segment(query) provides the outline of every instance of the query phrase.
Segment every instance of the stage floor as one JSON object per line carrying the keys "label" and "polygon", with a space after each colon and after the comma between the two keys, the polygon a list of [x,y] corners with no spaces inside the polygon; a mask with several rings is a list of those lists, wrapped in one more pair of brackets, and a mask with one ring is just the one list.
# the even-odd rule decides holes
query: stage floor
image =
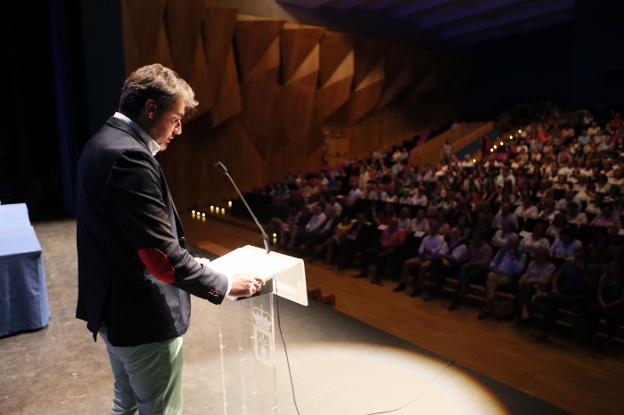
{"label": "stage floor", "polygon": [[[330,307],[316,302],[311,302],[308,308],[280,299],[283,330],[289,354],[297,399],[301,414],[368,414],[402,408],[393,413],[400,414],[558,414],[566,412],[485,376],[461,367],[450,360],[424,350],[342,314]],[[278,385],[280,413],[294,414],[285,358],[278,335],[277,340]],[[187,364],[187,375],[201,380],[210,391],[221,384],[203,375],[217,370],[218,360],[215,355],[213,359],[203,358],[201,363]],[[204,303],[194,310],[197,325],[197,313],[207,320],[214,314]],[[202,404],[202,387],[198,383],[193,391],[186,389],[187,397],[196,392],[198,396],[190,401]],[[188,337],[188,342],[205,342],[209,338],[197,336],[194,330]],[[201,407],[187,407],[190,413],[203,413]],[[209,405],[211,411],[221,414],[223,409]],[[207,324],[206,329],[215,325]]]}
{"label": "stage floor", "polygon": [[[480,414],[487,413],[564,413],[558,409],[528,395],[458,365],[342,314],[327,306],[313,302],[306,308],[281,299],[280,303],[283,331],[287,343],[299,407],[302,415],[365,414],[404,407],[395,414],[438,413],[442,414],[462,413]],[[37,225],[37,232],[43,246],[52,316],[49,326],[43,330],[0,339],[0,414],[106,414],[110,408],[112,380],[104,347],[101,341],[93,343],[82,322],[74,318],[76,289],[75,222],[68,221]],[[185,414],[222,414],[221,381],[215,305],[194,298],[191,328],[185,338],[185,368],[184,376]],[[294,414],[294,410],[281,342],[278,337],[277,346],[278,400],[281,414]]]}

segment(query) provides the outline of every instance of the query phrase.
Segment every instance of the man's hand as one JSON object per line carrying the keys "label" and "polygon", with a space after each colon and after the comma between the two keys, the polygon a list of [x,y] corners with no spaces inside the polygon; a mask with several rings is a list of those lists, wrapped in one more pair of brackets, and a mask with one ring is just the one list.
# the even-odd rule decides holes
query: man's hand
{"label": "man's hand", "polygon": [[257,293],[265,283],[262,279],[256,277],[242,276],[237,276],[232,277],[232,283],[229,295],[235,297],[248,297],[253,295]]}

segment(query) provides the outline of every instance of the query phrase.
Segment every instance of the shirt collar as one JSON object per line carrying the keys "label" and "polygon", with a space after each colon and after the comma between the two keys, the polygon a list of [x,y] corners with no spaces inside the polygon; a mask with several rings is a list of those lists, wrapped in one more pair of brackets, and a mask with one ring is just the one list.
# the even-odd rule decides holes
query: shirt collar
{"label": "shirt collar", "polygon": [[113,117],[119,119],[127,124],[140,135],[140,136],[147,145],[152,155],[155,156],[160,150],[160,146],[154,141],[150,135],[146,132],[135,122],[124,114],[119,112],[115,112]]}

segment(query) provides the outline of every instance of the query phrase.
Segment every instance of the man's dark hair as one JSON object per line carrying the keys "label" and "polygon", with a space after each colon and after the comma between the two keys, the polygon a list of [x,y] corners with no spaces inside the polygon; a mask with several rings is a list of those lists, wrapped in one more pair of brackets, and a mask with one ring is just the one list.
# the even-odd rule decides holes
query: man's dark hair
{"label": "man's dark hair", "polygon": [[135,117],[139,115],[145,103],[149,99],[153,99],[160,107],[164,108],[168,107],[181,97],[184,101],[186,110],[192,110],[198,105],[193,91],[186,81],[185,81],[174,71],[160,64],[153,64],[139,68],[129,75],[124,83],[119,103],[119,111],[130,117]]}

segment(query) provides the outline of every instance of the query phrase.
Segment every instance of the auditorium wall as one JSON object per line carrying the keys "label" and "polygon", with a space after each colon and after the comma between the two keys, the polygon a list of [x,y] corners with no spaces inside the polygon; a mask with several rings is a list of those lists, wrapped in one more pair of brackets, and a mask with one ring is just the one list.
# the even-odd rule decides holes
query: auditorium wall
{"label": "auditorium wall", "polygon": [[306,172],[324,168],[324,145],[323,126],[340,127],[347,131],[351,157],[365,157],[375,150],[381,150],[451,117],[461,107],[474,74],[472,63],[460,57],[425,50],[414,46],[330,30],[326,27],[240,13],[238,9],[213,2],[191,0],[183,3],[170,0],[124,0],[121,4],[125,67],[127,73],[141,65],[157,62],[173,67],[194,87],[200,105],[185,124],[183,133],[159,156],[179,209],[186,210],[234,197],[234,192],[224,178],[213,169],[214,161],[223,160],[244,191],[279,179],[291,171]]}

